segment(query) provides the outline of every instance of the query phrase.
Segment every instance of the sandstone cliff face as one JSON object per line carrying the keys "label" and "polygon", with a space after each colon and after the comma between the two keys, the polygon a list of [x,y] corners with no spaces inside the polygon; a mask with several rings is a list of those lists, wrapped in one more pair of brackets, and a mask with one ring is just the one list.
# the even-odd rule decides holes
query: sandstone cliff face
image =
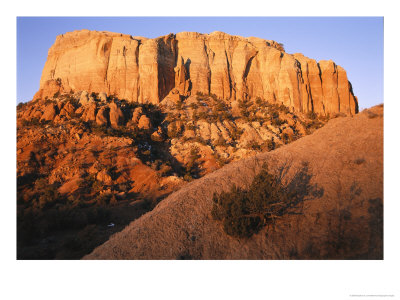
{"label": "sandstone cliff face", "polygon": [[352,115],[358,112],[358,105],[344,69],[330,61],[317,62],[300,54],[287,54],[277,42],[255,38],[245,38],[218,32],[203,34],[192,32],[183,32],[153,39],[149,39],[114,33],[83,30],[68,33],[58,36],[54,45],[50,48],[40,83],[40,88],[35,98],[51,97],[57,92],[77,91],[102,92],[135,102],[157,104],[167,97],[174,95],[185,97],[198,92],[206,94],[211,93],[222,99],[230,101],[261,98],[270,102],[282,103],[296,111],[305,112],[313,111],[324,115],[339,112]]}

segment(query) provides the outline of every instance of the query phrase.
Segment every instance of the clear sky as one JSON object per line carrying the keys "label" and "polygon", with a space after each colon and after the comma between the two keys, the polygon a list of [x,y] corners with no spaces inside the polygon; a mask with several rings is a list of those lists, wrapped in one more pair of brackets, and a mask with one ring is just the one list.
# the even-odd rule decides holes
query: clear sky
{"label": "clear sky", "polygon": [[299,52],[318,61],[331,59],[346,70],[349,79],[353,86],[353,91],[358,98],[360,108],[366,108],[383,102],[383,18],[379,17],[18,17],[17,22],[17,102],[24,102],[30,100],[38,89],[42,70],[47,57],[48,50],[54,42],[57,35],[74,30],[86,29],[102,31],[103,30],[152,38],[168,34],[184,31],[195,31],[203,33],[209,33],[213,31],[222,31],[229,34],[247,37],[252,36],[274,40],[283,44],[287,53],[294,53]]}

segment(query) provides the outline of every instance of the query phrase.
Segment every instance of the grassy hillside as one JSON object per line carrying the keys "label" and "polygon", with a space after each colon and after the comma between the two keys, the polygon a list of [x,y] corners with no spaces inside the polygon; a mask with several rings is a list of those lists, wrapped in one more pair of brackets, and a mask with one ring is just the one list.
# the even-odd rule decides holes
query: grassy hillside
{"label": "grassy hillside", "polygon": [[[261,153],[255,156],[231,163],[218,170],[188,184],[162,201],[155,209],[134,221],[122,231],[113,235],[108,241],[94,250],[84,259],[383,259],[383,104],[362,112],[356,116],[332,119],[324,127],[310,135],[270,152]],[[222,222],[212,218],[213,194],[231,190],[233,184],[244,190],[249,189],[254,178],[262,169],[264,163],[268,164],[270,172],[276,176],[281,176],[284,186],[289,186],[300,195],[305,188],[314,187],[319,193],[305,193],[301,203],[291,213],[285,214],[269,223],[251,237],[236,237],[225,233]]]}

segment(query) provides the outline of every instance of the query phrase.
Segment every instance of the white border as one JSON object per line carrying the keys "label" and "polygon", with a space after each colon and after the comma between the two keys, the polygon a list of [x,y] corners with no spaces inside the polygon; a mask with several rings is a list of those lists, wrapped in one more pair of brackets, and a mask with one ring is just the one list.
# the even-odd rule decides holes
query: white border
{"label": "white border", "polygon": [[[17,1],[2,7],[1,30],[1,57],[5,67],[1,69],[2,101],[1,131],[2,135],[1,162],[1,185],[3,192],[0,223],[1,233],[1,267],[2,299],[241,299],[352,299],[349,294],[394,294],[396,300],[400,295],[398,285],[398,265],[399,246],[396,232],[399,227],[398,221],[398,169],[399,165],[397,141],[399,137],[396,121],[399,110],[398,81],[399,73],[398,11],[394,1],[283,1],[266,2],[252,1],[216,1],[204,0],[192,4],[188,1],[105,1],[87,2],[72,0],[68,1]],[[123,262],[105,261],[90,262],[72,261],[15,261],[15,142],[16,56],[16,16],[86,16],[94,14],[100,16],[166,16],[223,16],[385,16],[385,30],[385,242],[385,261],[161,261],[128,261]]]}

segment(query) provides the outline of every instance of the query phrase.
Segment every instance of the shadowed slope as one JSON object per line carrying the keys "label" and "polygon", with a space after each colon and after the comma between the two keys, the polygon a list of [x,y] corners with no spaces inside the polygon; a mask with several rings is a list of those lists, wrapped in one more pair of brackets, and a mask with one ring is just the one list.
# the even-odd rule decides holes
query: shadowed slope
{"label": "shadowed slope", "polygon": [[[383,188],[383,105],[362,112],[354,117],[339,118],[329,121],[327,125],[313,134],[276,150],[230,164],[217,171],[187,185],[164,200],[152,211],[133,222],[121,232],[114,235],[104,244],[85,257],[85,259],[281,259],[383,259],[382,222]],[[324,192],[321,197],[303,201],[304,205],[294,214],[284,216],[249,239],[236,239],[224,233],[221,223],[212,219],[210,212],[212,207],[212,197],[214,192],[226,191],[234,184],[243,187],[247,187],[266,161],[270,170],[277,173],[280,167],[287,166],[286,179],[289,183],[300,170],[304,162],[308,163],[309,181],[311,185],[317,184]]]}

